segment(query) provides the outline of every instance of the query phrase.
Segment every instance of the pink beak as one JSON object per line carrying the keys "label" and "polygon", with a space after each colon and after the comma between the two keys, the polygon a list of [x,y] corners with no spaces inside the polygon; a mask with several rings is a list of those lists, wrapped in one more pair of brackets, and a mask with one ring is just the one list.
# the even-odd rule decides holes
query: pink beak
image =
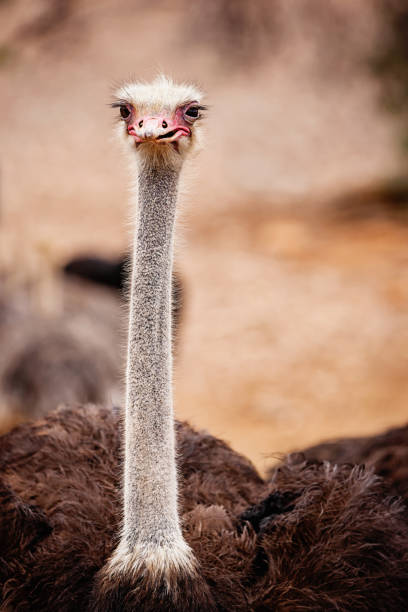
{"label": "pink beak", "polygon": [[178,141],[182,136],[191,136],[191,131],[187,126],[181,125],[178,121],[171,117],[161,116],[148,116],[144,117],[138,117],[133,123],[128,126],[128,133],[134,137],[137,144],[145,142],[149,142],[166,143]]}

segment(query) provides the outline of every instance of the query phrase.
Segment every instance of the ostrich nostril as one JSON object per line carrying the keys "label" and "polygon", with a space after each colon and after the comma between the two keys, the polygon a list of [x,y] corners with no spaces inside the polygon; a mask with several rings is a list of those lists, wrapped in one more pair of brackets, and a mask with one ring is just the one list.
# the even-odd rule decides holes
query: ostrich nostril
{"label": "ostrich nostril", "polygon": [[163,128],[167,128],[168,126],[167,122],[164,120],[163,119],[162,126]]}
{"label": "ostrich nostril", "polygon": [[140,120],[138,124],[140,128],[141,127],[143,126],[143,120]]}

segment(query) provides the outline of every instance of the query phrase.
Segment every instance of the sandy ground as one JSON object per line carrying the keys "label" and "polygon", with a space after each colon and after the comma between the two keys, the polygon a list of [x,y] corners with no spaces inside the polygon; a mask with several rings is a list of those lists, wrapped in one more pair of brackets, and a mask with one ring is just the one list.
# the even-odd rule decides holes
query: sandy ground
{"label": "sandy ground", "polygon": [[[396,154],[397,128],[379,108],[376,82],[359,67],[358,54],[377,28],[371,12],[349,3],[331,3],[342,8],[349,38],[343,43],[339,32],[329,46],[325,28],[315,29],[297,11],[284,13],[286,42],[249,65],[233,65],[215,43],[207,47],[194,32],[187,32],[182,3],[160,3],[154,10],[130,0],[74,3],[73,14],[56,29],[34,38],[20,30],[32,16],[23,1],[0,4],[2,59],[0,67],[1,265],[18,278],[35,277],[40,284],[68,257],[80,251],[116,254],[126,248],[128,237],[127,217],[128,181],[126,167],[112,136],[112,115],[108,105],[111,84],[132,73],[147,79],[162,69],[178,78],[194,78],[208,93],[207,141],[202,153],[186,174],[188,187],[178,265],[187,283],[186,312],[175,377],[177,415],[228,439],[234,447],[248,454],[262,469],[267,457],[331,436],[372,432],[407,420],[408,298],[406,262],[408,226],[379,216],[351,222],[329,220],[318,212],[338,193],[395,174],[401,166]],[[47,2],[39,2],[35,9],[40,15]]]}
{"label": "sandy ground", "polygon": [[262,467],[271,454],[284,452],[328,437],[374,432],[392,424],[404,423],[407,418],[408,383],[406,374],[408,365],[407,304],[408,297],[406,268],[408,227],[382,219],[345,223],[324,222],[315,218],[254,213],[244,210],[229,221],[240,230],[226,239],[223,224],[199,237],[183,266],[189,287],[188,306],[178,372],[177,403],[179,414],[232,441],[235,446],[252,457]]}

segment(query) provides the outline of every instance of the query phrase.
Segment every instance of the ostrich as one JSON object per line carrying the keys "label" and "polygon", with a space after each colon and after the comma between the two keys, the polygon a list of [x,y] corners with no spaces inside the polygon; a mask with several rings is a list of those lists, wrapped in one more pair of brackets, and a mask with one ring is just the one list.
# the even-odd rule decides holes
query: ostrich
{"label": "ostrich", "polygon": [[[125,255],[114,261],[107,260],[97,257],[78,257],[67,262],[63,268],[64,275],[78,277],[91,282],[120,290],[122,293],[127,284],[128,271],[130,266],[130,260],[129,255]],[[184,294],[185,292],[181,275],[177,272],[173,272],[172,279],[172,314],[173,336],[177,341],[183,310]]]}
{"label": "ostrich", "polygon": [[77,277],[112,288],[123,290],[126,284],[127,274],[130,264],[128,256],[123,256],[118,259],[112,261],[93,256],[77,257],[69,261],[64,265],[63,270],[64,274]]}
{"label": "ostrich", "polygon": [[385,484],[369,470],[357,467],[289,461],[278,470],[271,481],[265,483],[248,460],[231,450],[225,443],[204,432],[196,432],[186,424],[173,422],[171,375],[171,276],[178,179],[185,158],[194,152],[199,141],[203,108],[200,92],[190,85],[177,85],[162,76],[150,84],[128,84],[121,89],[114,104],[121,116],[120,132],[136,168],[138,196],[132,261],[125,413],[123,420],[107,409],[89,406],[59,409],[41,421],[22,425],[0,439],[0,584],[2,610],[83,610],[103,612],[139,610],[197,611],[218,610],[403,610],[408,599],[408,531],[402,502],[388,496]]}
{"label": "ostrich", "polygon": [[[377,474],[387,480],[394,494],[399,495],[408,501],[408,425],[393,428],[383,433],[365,437],[347,438],[324,442],[301,451],[304,458],[309,461],[328,461],[338,464],[364,464],[373,468]],[[271,475],[275,472],[273,468]]]}
{"label": "ostrich", "polygon": [[61,403],[111,402],[113,398],[120,397],[120,382],[121,378],[120,355],[116,340],[122,327],[118,322],[120,307],[115,298],[106,291],[100,291],[95,295],[90,295],[86,289],[73,282],[63,290],[63,310],[52,313],[45,313],[39,310],[24,288],[0,287],[0,432],[3,433],[19,422],[42,417]]}

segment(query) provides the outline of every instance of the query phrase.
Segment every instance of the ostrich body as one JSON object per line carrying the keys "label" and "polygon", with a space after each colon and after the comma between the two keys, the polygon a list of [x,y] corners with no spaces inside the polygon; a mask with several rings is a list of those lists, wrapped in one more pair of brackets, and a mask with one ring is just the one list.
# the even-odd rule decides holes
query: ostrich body
{"label": "ostrich body", "polygon": [[408,502],[408,424],[375,435],[363,437],[347,438],[324,442],[302,450],[301,453],[306,460],[315,462],[328,461],[334,464],[362,464],[374,469],[375,473],[384,478],[390,486],[393,493],[402,497]]}
{"label": "ostrich body", "polygon": [[269,482],[264,482],[250,463],[214,437],[173,422],[171,332],[171,280],[178,181],[184,158],[193,151],[199,135],[200,95],[193,87],[175,85],[162,77],[150,85],[125,85],[115,103],[124,122],[120,128],[135,165],[139,200],[136,214],[132,265],[125,411],[123,423],[111,411],[91,406],[57,410],[41,422],[19,426],[0,440],[0,533],[1,541],[0,587],[2,610],[84,610],[105,612],[139,610],[377,610],[403,609],[408,597],[408,530],[403,503],[389,497],[382,481],[364,468],[290,462],[280,467]]}
{"label": "ostrich body", "polygon": [[116,340],[122,327],[118,321],[119,305],[110,292],[100,291],[93,295],[77,283],[71,283],[62,288],[63,309],[54,313],[41,312],[25,288],[12,288],[0,283],[0,429],[2,434],[23,421],[41,418],[60,404],[84,403],[103,403],[119,395],[121,362]]}

